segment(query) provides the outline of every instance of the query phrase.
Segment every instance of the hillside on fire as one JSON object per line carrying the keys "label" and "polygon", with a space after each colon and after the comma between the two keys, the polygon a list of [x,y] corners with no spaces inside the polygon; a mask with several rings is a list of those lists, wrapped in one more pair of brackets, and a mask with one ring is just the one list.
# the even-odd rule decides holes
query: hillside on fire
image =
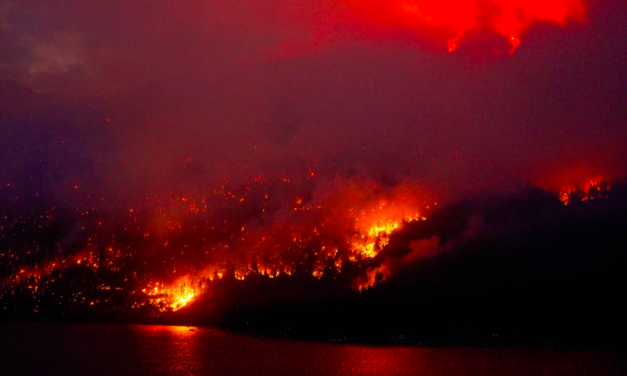
{"label": "hillside on fire", "polygon": [[[208,298],[202,299],[179,312],[182,320],[218,323],[236,331],[291,338],[337,339],[347,341],[376,341],[401,343],[577,347],[620,348],[627,329],[624,320],[626,312],[621,300],[627,280],[626,267],[627,192],[623,185],[605,199],[571,203],[565,207],[549,193],[538,188],[526,188],[514,194],[470,199],[435,210],[428,220],[407,224],[391,235],[389,244],[373,259],[336,273],[331,262],[318,281],[305,273],[271,279],[256,275],[243,281],[224,279],[214,286]],[[353,284],[370,275],[371,288],[355,289]]]}
{"label": "hillside on fire", "polygon": [[627,3],[623,0],[488,0],[484,1],[362,0],[117,1],[69,2],[15,0],[0,2],[0,204],[0,320],[65,321],[197,325],[260,336],[343,341],[444,345],[624,348],[627,232]]}
{"label": "hillside on fire", "polygon": [[[176,198],[146,207],[142,213],[129,212],[122,222],[112,219],[121,213],[76,214],[35,207],[11,209],[22,216],[10,222],[4,218],[3,245],[7,248],[32,247],[25,261],[4,253],[2,290],[0,297],[2,319],[160,323],[211,326],[248,334],[310,339],[388,342],[516,346],[619,347],[626,332],[623,318],[627,312],[620,302],[626,282],[627,185],[602,183],[561,193],[526,185],[509,192],[479,194],[447,204],[432,203],[416,189],[354,178],[340,183],[319,197],[320,182],[309,180],[298,188],[295,183],[263,183],[233,190],[229,211],[202,213],[191,197]],[[288,187],[295,196],[289,214],[269,204],[272,194],[286,195]],[[241,198],[258,202],[242,211],[231,225],[215,215],[227,213],[232,216]],[[67,239],[78,222],[90,236],[76,235],[59,250],[57,242]],[[165,233],[155,235],[155,212],[164,218]],[[375,214],[348,215],[356,204]],[[277,211],[264,223],[265,211]],[[368,221],[367,230],[360,230],[359,221]],[[208,248],[210,244],[219,244],[219,252]]]}

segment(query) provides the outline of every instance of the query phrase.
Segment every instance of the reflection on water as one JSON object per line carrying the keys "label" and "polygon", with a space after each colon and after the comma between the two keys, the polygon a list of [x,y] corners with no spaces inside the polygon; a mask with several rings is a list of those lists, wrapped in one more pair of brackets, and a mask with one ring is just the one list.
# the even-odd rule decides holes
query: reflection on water
{"label": "reflection on water", "polygon": [[192,331],[187,327],[161,326],[123,326],[76,324],[58,325],[36,324],[0,324],[0,375],[257,375],[435,375],[442,376],[473,375],[620,375],[624,369],[620,369],[622,357],[617,353],[586,351],[534,350],[451,347],[445,348],[426,348],[387,346],[375,346],[265,339],[233,335],[203,328]]}
{"label": "reflection on water", "polygon": [[197,331],[192,331],[190,327],[176,326],[132,326],[132,330],[140,341],[149,344],[146,348],[147,354],[145,354],[143,361],[145,366],[144,369],[148,373],[156,373],[169,375],[188,374],[196,374],[204,368],[202,364],[202,358],[200,350],[201,342]]}

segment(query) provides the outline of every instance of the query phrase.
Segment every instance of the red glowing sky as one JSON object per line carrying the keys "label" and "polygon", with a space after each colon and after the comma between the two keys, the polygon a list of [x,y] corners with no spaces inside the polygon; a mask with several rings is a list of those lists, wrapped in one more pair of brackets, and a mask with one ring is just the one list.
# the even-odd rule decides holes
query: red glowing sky
{"label": "red glowing sky", "polygon": [[[316,53],[328,46],[353,38],[370,40],[393,39],[403,34],[415,44],[442,52],[455,52],[459,47],[471,45],[482,59],[489,55],[510,56],[523,41],[525,32],[535,24],[543,23],[565,27],[573,23],[587,23],[587,8],[584,0],[493,0],[473,1],[455,0],[439,1],[417,0],[333,0],[325,2],[298,2],[282,10],[293,22],[273,22],[272,27],[278,29],[283,41],[276,52],[276,46],[271,49],[271,59],[278,60]],[[497,45],[486,43],[486,39],[498,39]],[[282,19],[274,15],[273,20]]]}
{"label": "red glowing sky", "polygon": [[582,0],[498,0],[476,1],[455,0],[441,1],[417,0],[341,0],[349,10],[353,12],[365,22],[385,26],[410,29],[420,33],[428,33],[448,38],[447,48],[451,53],[472,33],[480,30],[493,32],[503,36],[516,48],[520,42],[520,34],[535,21],[548,21],[563,25],[570,20],[582,20],[585,8]]}
{"label": "red glowing sky", "polygon": [[[190,159],[198,169],[187,179],[190,186],[208,176],[240,175],[244,181],[267,171],[286,173],[313,165],[321,175],[361,173],[393,179],[409,175],[439,186],[474,188],[530,181],[544,186],[548,177],[586,165],[586,175],[624,177],[627,139],[626,86],[625,2],[621,0],[446,1],[429,3],[418,0],[292,0],[188,1],[160,0],[150,3],[135,0],[85,1],[20,0],[0,5],[0,78],[12,79],[38,91],[69,93],[80,99],[89,96],[100,98],[81,110],[99,119],[112,119],[105,127],[81,128],[65,138],[82,139],[84,143],[56,143],[56,138],[37,136],[61,127],[62,120],[42,121],[39,128],[26,132],[23,124],[3,124],[12,138],[5,138],[3,181],[16,182],[35,161],[61,160],[58,155],[26,156],[28,149],[73,156],[66,148],[76,148],[76,160],[63,165],[64,171],[80,184],[81,171],[92,167],[104,186],[125,186],[125,192],[168,188],[182,183],[181,172]],[[477,62],[468,55],[490,56]],[[96,181],[87,177],[83,187]],[[453,54],[446,50],[459,45]]]}

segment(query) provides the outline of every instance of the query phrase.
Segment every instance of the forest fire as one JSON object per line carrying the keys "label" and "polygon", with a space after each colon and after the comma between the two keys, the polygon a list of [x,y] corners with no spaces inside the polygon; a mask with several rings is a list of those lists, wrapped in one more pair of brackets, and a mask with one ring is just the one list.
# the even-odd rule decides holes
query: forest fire
{"label": "forest fire", "polygon": [[[389,352],[377,366],[367,350],[350,359],[329,344],[328,369],[344,368],[347,373],[421,374],[394,358],[407,347],[471,346],[466,354],[490,345],[538,350],[596,347],[611,350],[627,338],[621,301],[627,281],[627,170],[624,162],[627,157],[627,0],[511,0],[135,1],[29,1],[0,1],[0,163],[0,321],[10,331],[0,346],[21,355],[9,358],[8,375],[54,368],[60,373],[143,372],[251,374],[241,367],[241,336],[275,338],[279,346],[304,339],[359,344],[381,344]],[[285,372],[251,363],[259,371],[290,374],[300,365],[284,350]],[[259,345],[261,359],[271,351],[262,338],[248,338]],[[439,361],[428,355],[416,363],[429,366]],[[111,351],[92,351],[95,347],[107,342]],[[175,333],[158,326],[182,325]],[[102,337],[114,326],[122,334]],[[216,368],[215,357],[222,358],[225,367]],[[190,362],[189,355],[200,354],[200,362]],[[119,359],[116,365],[97,357]],[[48,326],[51,337],[39,335]],[[125,354],[132,347],[140,357]]]}
{"label": "forest fire", "polygon": [[[260,178],[237,188],[230,187],[227,181],[205,196],[171,194],[167,200],[152,195],[131,209],[120,209],[111,213],[94,208],[79,211],[77,222],[83,232],[50,244],[33,244],[33,239],[26,239],[28,244],[20,244],[20,236],[8,241],[16,243],[15,247],[29,248],[38,255],[19,260],[6,253],[4,291],[19,290],[24,287],[33,293],[33,300],[39,302],[59,285],[68,290],[62,297],[71,300],[74,309],[94,309],[103,304],[152,312],[148,316],[177,311],[192,301],[213,282],[228,276],[241,281],[252,273],[271,278],[303,273],[319,279],[328,274],[339,274],[348,263],[362,263],[372,259],[388,244],[391,234],[405,223],[426,219],[423,215],[431,201],[418,185],[410,183],[387,187],[373,181],[355,181],[339,179],[328,182],[314,181],[310,175],[301,180],[281,178],[272,183]],[[12,224],[7,216],[5,229],[16,235],[27,222],[21,213],[16,213]],[[49,211],[41,228],[53,228],[63,216]],[[45,247],[56,249],[53,257],[34,251]],[[64,285],[65,277],[84,282],[69,286]],[[37,313],[41,310],[38,302],[32,307]]]}
{"label": "forest fire", "polygon": [[365,22],[387,27],[406,29],[447,39],[447,50],[452,53],[473,34],[482,31],[492,32],[504,37],[511,46],[510,54],[520,45],[521,34],[535,21],[546,21],[563,25],[572,20],[583,20],[585,8],[582,0],[554,0],[548,1],[526,0],[492,0],[481,2],[458,0],[441,2],[423,0],[403,1],[397,0],[393,1],[373,0],[364,1],[342,0],[346,6]]}
{"label": "forest fire", "polygon": [[[352,244],[354,250],[361,256],[367,258],[372,258],[376,256],[380,250],[388,244],[391,233],[404,223],[420,220],[425,220],[426,218],[416,214],[412,216],[396,216],[391,218],[382,217],[375,215],[372,216],[374,223],[366,226],[366,228],[359,232]],[[368,222],[365,218],[357,224],[361,226],[363,222]]]}
{"label": "forest fire", "polygon": [[564,205],[568,205],[573,202],[578,201],[580,202],[590,200],[607,198],[608,191],[611,190],[611,184],[605,181],[599,180],[591,180],[582,185],[570,186],[563,186],[560,190],[558,194],[559,199]]}
{"label": "forest fire", "polygon": [[[106,308],[119,310],[131,309],[148,316],[156,316],[181,309],[200,296],[210,292],[212,284],[224,279],[243,281],[254,275],[270,279],[290,277],[297,274],[321,280],[324,276],[335,278],[347,270],[350,287],[361,290],[386,279],[404,262],[437,254],[440,250],[438,237],[410,243],[408,254],[392,261],[387,254],[382,258],[376,258],[389,244],[395,232],[412,223],[425,221],[436,204],[416,182],[385,186],[372,180],[347,180],[317,181],[308,177],[301,179],[258,179],[239,187],[231,187],[226,181],[207,195],[171,194],[166,200],[152,195],[131,209],[121,209],[112,213],[93,208],[79,212],[76,221],[82,232],[48,240],[48,229],[58,229],[63,216],[52,209],[33,222],[34,216],[16,213],[14,218],[7,216],[3,225],[5,244],[11,246],[1,254],[3,270],[2,295],[26,294],[31,299],[33,312],[46,311],[62,305],[67,310],[86,311]],[[563,204],[606,197],[611,185],[600,181],[592,181],[581,188],[563,189],[556,195]],[[25,239],[19,236],[32,222],[46,237],[36,232]],[[9,249],[22,249],[21,258]],[[52,254],[41,253],[40,249],[54,249]]]}
{"label": "forest fire", "polygon": [[156,283],[154,288],[146,288],[141,291],[150,297],[149,304],[158,307],[161,312],[165,312],[169,310],[176,311],[188,304],[195,296],[195,288],[189,282],[189,285],[184,279],[181,283],[166,287],[162,284]]}

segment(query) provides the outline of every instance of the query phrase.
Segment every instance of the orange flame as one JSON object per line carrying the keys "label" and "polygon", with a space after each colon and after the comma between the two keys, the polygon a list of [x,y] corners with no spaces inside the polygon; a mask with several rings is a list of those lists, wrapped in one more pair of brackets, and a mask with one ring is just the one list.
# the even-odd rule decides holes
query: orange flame
{"label": "orange flame", "polygon": [[183,278],[175,283],[167,286],[162,283],[157,283],[153,285],[150,283],[148,288],[142,290],[149,298],[149,303],[154,306],[158,307],[163,312],[169,310],[176,311],[182,308],[194,299],[195,295],[195,288]]}
{"label": "orange flame", "polygon": [[[210,292],[207,288],[212,281],[223,278],[243,280],[253,273],[275,279],[301,272],[320,278],[339,273],[347,263],[365,261],[376,256],[388,243],[393,232],[406,223],[422,219],[431,199],[415,182],[388,187],[371,180],[347,180],[338,178],[320,185],[312,192],[294,190],[293,195],[284,198],[284,188],[293,183],[257,183],[256,191],[249,187],[233,189],[225,185],[207,197],[170,194],[169,200],[162,200],[157,197],[147,200],[146,209],[125,209],[130,221],[122,227],[129,241],[127,251],[114,237],[96,243],[97,229],[87,239],[87,247],[72,255],[63,255],[29,266],[23,265],[1,283],[11,288],[23,286],[37,292],[67,269],[91,269],[96,274],[104,273],[123,277],[123,285],[113,280],[105,280],[94,289],[97,297],[104,291],[127,290],[133,298],[130,308],[144,308],[153,313],[178,311],[200,296]],[[107,299],[84,298],[78,291],[72,298],[75,303],[96,308],[107,303]],[[247,202],[256,200],[259,206],[253,216],[220,216],[223,211],[252,210]],[[275,190],[273,184],[280,184],[280,190]]]}

